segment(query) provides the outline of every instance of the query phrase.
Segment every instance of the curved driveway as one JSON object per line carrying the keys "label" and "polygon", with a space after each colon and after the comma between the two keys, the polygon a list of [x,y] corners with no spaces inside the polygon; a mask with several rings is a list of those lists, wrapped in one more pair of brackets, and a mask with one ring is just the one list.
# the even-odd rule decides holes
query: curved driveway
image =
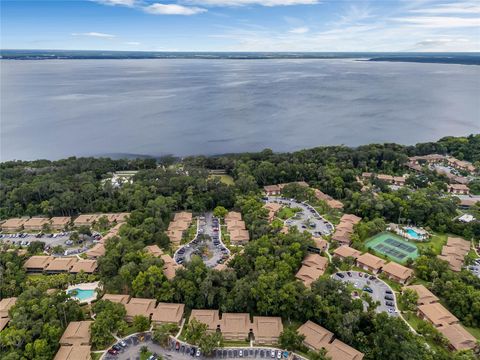
{"label": "curved driveway", "polygon": [[305,231],[309,232],[314,236],[330,235],[334,229],[333,224],[332,224],[321,216],[315,208],[305,202],[299,202],[294,199],[290,199],[279,197],[267,197],[266,202],[274,202],[294,208],[299,208],[302,210],[293,217],[286,220],[285,225],[289,227],[296,226],[301,231]]}
{"label": "curved driveway", "polygon": [[[371,275],[364,272],[352,271],[338,272],[331,276],[332,278],[339,281],[351,283],[358,290],[359,294],[361,293],[363,288],[368,287],[373,291],[369,294],[374,301],[378,301],[380,304],[376,309],[376,313],[386,312],[391,316],[399,316],[399,315],[396,303],[396,297],[395,293],[391,287],[383,281],[377,278],[377,277],[370,279]],[[392,302],[394,306],[386,306],[386,301]],[[391,296],[394,300],[386,300],[384,296]],[[343,279],[337,275],[339,273],[344,275]],[[392,293],[388,295],[387,290]],[[362,273],[362,276],[358,275]],[[348,275],[349,272],[351,276]]]}
{"label": "curved driveway", "polygon": [[[206,212],[202,218],[197,221],[197,232],[193,240],[179,248],[174,254],[174,258],[177,263],[181,263],[190,261],[191,257],[195,255],[201,256],[207,267],[214,267],[221,262],[225,262],[231,253],[221,240],[221,228],[219,223],[214,222],[219,220],[214,217],[212,212]],[[199,250],[202,245],[207,246],[209,251],[213,255],[209,258],[201,255]],[[218,244],[214,244],[214,239],[218,239]]]}

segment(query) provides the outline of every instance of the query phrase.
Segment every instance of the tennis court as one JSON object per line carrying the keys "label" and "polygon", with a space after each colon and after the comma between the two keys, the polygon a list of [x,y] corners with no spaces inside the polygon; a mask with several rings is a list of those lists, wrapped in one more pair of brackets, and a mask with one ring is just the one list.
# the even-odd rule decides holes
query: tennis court
{"label": "tennis court", "polygon": [[366,242],[366,246],[368,249],[372,249],[376,252],[385,256],[396,262],[401,263],[405,263],[409,259],[415,260],[419,255],[418,250],[415,244],[406,241],[400,237],[392,233],[388,232],[384,232],[376,235],[370,239]]}

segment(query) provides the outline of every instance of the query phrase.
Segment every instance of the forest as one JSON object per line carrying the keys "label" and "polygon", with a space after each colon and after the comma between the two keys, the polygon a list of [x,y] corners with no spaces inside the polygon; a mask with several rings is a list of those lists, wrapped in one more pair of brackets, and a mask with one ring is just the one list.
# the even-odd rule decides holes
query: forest
{"label": "forest", "polygon": [[[253,315],[281,316],[286,324],[297,325],[309,319],[334,332],[339,339],[364,353],[367,360],[402,359],[434,360],[475,359],[471,352],[452,353],[443,346],[429,348],[422,337],[414,335],[403,321],[374,311],[374,304],[365,312],[361,300],[352,298],[346,286],[327,277],[318,279],[310,289],[294,278],[312,242],[311,235],[294,231],[283,234],[278,226],[269,224],[261,198],[263,185],[300,181],[305,181],[344,203],[344,211],[364,218],[355,230],[354,243],[360,243],[390,222],[407,221],[441,233],[449,233],[478,241],[480,237],[480,222],[460,223],[453,220],[457,213],[458,200],[443,194],[448,178],[431,174],[429,183],[413,182],[411,187],[393,191],[380,185],[381,191],[362,192],[357,179],[363,171],[399,175],[406,172],[405,164],[410,156],[433,153],[450,154],[480,166],[480,134],[462,138],[447,137],[436,142],[406,146],[394,144],[368,145],[356,148],[340,147],[322,147],[290,153],[275,153],[268,149],[258,153],[230,154],[209,157],[198,156],[181,159],[170,157],[158,159],[114,160],[103,158],[72,158],[56,161],[15,161],[0,164],[0,218],[41,215],[56,216],[96,212],[131,212],[130,217],[117,236],[107,241],[105,255],[99,259],[99,271],[94,277],[102,282],[106,292],[130,294],[137,297],[154,298],[159,301],[184,303],[188,309],[219,309],[223,312],[247,312]],[[53,275],[48,279],[30,280],[22,266],[27,256],[39,252],[33,244],[24,256],[11,251],[0,253],[0,298],[18,295],[19,299],[12,311],[10,325],[0,333],[0,358],[10,360],[31,359],[40,360],[52,359],[58,347],[58,341],[67,323],[86,317],[79,304],[60,294],[49,296],[46,290],[83,280],[85,275]],[[217,271],[207,268],[199,257],[190,262],[170,282],[162,272],[163,261],[142,251],[145,246],[155,244],[167,252],[172,248],[165,232],[174,212],[186,209],[196,215],[219,206],[240,211],[250,233],[251,240],[230,263],[227,271]],[[432,283],[433,289],[451,311],[467,326],[480,327],[480,280],[467,272],[454,273],[431,253],[426,250],[414,265],[416,276],[423,281]],[[92,341],[97,345],[108,344],[110,333],[125,330],[122,309],[97,302],[98,324],[92,328]],[[113,171],[138,170],[133,182],[116,187],[106,180]],[[234,186],[208,177],[211,169],[221,169],[234,178]],[[282,340],[288,344],[296,334],[291,330]],[[293,187],[286,191],[297,192],[299,197],[308,195]],[[142,319],[138,319],[138,328],[143,328]],[[478,205],[471,210],[480,212]]]}

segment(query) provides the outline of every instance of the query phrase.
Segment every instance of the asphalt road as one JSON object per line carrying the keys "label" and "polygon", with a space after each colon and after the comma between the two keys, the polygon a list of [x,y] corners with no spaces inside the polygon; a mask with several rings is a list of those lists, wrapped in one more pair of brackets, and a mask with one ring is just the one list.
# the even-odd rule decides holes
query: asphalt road
{"label": "asphalt road", "polygon": [[266,202],[275,202],[294,208],[299,208],[302,210],[293,217],[285,221],[285,225],[289,227],[296,226],[301,231],[309,231],[313,236],[330,235],[333,231],[333,225],[321,216],[313,207],[308,204],[298,202],[293,199],[289,199],[276,197],[268,197]]}
{"label": "asphalt road", "polygon": [[[396,298],[394,293],[392,289],[384,282],[378,278],[371,280],[367,277],[371,276],[367,273],[355,271],[350,271],[351,277],[347,273],[349,272],[339,272],[344,275],[343,279],[336,274],[332,275],[332,278],[344,282],[348,282],[352,284],[358,291],[359,295],[361,295],[362,290],[364,287],[368,287],[372,289],[372,293],[368,293],[372,298],[374,300],[379,302],[380,304],[376,309],[377,313],[383,312],[387,312],[390,316],[398,316],[398,310],[396,304]],[[384,300],[386,295],[392,296],[394,300],[390,301],[395,305],[393,306],[387,306],[385,302],[390,300]],[[386,291],[391,291],[391,294],[387,294]],[[363,276],[359,276],[360,273]]]}
{"label": "asphalt road", "polygon": [[[200,255],[207,267],[215,267],[223,257],[223,262],[229,256],[230,252],[221,241],[221,229],[218,223],[216,225],[212,212],[208,212],[204,214],[203,220],[201,217],[198,223],[197,235],[193,240],[176,251],[174,257],[177,264],[182,258],[184,262],[190,261],[193,255]],[[200,247],[206,246],[211,257],[201,255]],[[216,237],[219,242],[218,246],[213,243]]]}

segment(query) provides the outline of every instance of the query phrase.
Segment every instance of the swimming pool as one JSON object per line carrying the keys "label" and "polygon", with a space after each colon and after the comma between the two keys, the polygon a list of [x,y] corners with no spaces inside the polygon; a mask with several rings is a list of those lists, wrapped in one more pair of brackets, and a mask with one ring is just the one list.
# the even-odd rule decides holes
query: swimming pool
{"label": "swimming pool", "polygon": [[411,228],[407,228],[406,230],[407,234],[411,236],[414,239],[421,239],[420,234],[418,234],[415,230]]}
{"label": "swimming pool", "polygon": [[75,288],[68,291],[66,292],[69,294],[70,294],[74,291],[78,292],[77,293],[76,295],[72,295],[72,298],[79,300],[81,302],[85,301],[92,298],[96,298],[96,291],[91,289],[87,290]]}

